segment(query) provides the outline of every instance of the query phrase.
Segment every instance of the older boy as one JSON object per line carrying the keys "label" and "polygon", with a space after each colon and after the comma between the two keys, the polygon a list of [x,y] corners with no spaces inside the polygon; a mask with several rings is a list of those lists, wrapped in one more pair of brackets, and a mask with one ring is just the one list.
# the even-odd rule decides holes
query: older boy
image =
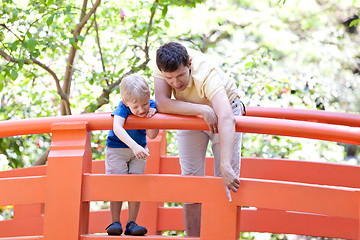
{"label": "older boy", "polygon": [[[140,117],[152,117],[156,112],[155,102],[150,99],[150,91],[147,82],[139,75],[133,74],[126,77],[121,81],[120,88],[120,92],[122,99],[116,109],[112,114],[114,117],[113,126],[113,130],[110,130],[107,140],[106,156],[105,160],[106,170],[106,174],[144,174],[146,163],[146,157],[150,155],[147,146],[146,135],[152,139],[156,137],[159,131],[158,129],[136,130],[125,130],[123,126],[128,115],[134,115]],[[129,202],[129,214],[125,232],[126,235],[144,235],[148,232],[146,228],[136,224],[136,220],[140,205],[140,202]],[[122,201],[110,202],[110,208],[112,223],[106,228],[108,235],[121,235],[123,231],[120,221],[120,214],[122,205]]]}

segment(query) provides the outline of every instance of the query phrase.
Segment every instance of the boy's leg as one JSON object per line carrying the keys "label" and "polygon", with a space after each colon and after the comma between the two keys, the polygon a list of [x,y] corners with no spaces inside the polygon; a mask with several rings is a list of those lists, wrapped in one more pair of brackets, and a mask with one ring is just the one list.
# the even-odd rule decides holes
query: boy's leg
{"label": "boy's leg", "polygon": [[[127,174],[128,172],[127,159],[130,159],[129,154],[132,150],[125,148],[111,148],[107,147],[106,150],[105,162],[105,166],[106,174]],[[120,217],[122,204],[122,201],[110,201],[111,224],[106,228],[108,235],[121,235],[123,231],[120,221]]]}
{"label": "boy's leg", "polygon": [[136,222],[137,217],[140,205],[140,202],[136,202],[132,201],[134,202],[128,202],[129,206],[129,216],[128,221],[126,226],[125,235],[129,235],[142,236],[146,234],[147,233],[147,229],[145,227],[141,226],[139,226]]}
{"label": "boy's leg", "polygon": [[[140,206],[140,202],[130,201],[128,202],[129,208],[129,212],[128,221],[126,226],[125,235],[132,235],[141,236],[146,234],[148,230],[144,227],[137,225],[136,222]],[[129,164],[129,174],[143,174],[145,170],[146,164],[146,158],[142,159],[137,159],[134,155],[130,160],[128,164]]]}
{"label": "boy's leg", "polygon": [[113,201],[111,202],[110,203],[110,208],[111,218],[112,222],[120,222],[120,216],[122,205],[122,201]]}
{"label": "boy's leg", "polygon": [[121,235],[123,231],[122,226],[120,222],[120,215],[122,204],[122,202],[120,201],[112,201],[114,202],[110,202],[110,206],[111,220],[112,220],[110,225],[104,229],[107,231],[108,235]]}
{"label": "boy's leg", "polygon": [[[130,160],[128,164],[129,168],[129,174],[142,174],[145,172],[146,162],[146,158],[140,159],[138,159],[133,155]],[[129,201],[128,203],[129,211],[128,222],[134,221],[135,223],[136,221],[139,210],[140,204],[140,202],[133,202]]]}
{"label": "boy's leg", "polygon": [[[209,138],[207,134],[203,131],[198,131],[182,130],[177,132],[179,154],[181,167],[182,175],[190,175],[205,176],[205,161],[206,151],[208,143]],[[185,227],[186,235],[189,236],[200,237],[201,217],[201,203],[184,203],[183,206]]]}
{"label": "boy's leg", "polygon": [[129,205],[128,207],[129,211],[128,222],[132,221],[136,222],[137,217],[140,205],[140,202],[130,202],[129,200],[128,205]]}
{"label": "boy's leg", "polygon": [[[128,172],[128,167],[126,161],[131,158],[130,157],[129,155],[131,150],[126,148],[111,148],[107,147],[106,149],[105,164],[106,169],[106,174],[127,174]],[[121,211],[122,203],[121,201],[112,201],[114,202],[110,202],[110,209],[112,222],[120,222],[120,215]]]}

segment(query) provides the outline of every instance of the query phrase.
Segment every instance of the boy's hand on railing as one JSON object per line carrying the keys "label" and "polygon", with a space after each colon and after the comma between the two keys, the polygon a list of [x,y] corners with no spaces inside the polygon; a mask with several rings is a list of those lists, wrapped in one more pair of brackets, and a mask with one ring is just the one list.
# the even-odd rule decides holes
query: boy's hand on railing
{"label": "boy's hand on railing", "polygon": [[154,115],[156,115],[154,114],[158,111],[154,108],[150,108],[149,111],[146,116],[148,118],[152,117]]}
{"label": "boy's hand on railing", "polygon": [[136,146],[132,148],[132,150],[137,159],[141,159],[145,158],[150,155],[148,150],[139,145],[136,145]]}
{"label": "boy's hand on railing", "polygon": [[231,167],[221,167],[221,171],[223,184],[225,188],[226,194],[229,200],[230,203],[232,200],[230,192],[231,189],[233,192],[237,192],[237,190],[239,187],[240,181],[235,174],[235,173]]}

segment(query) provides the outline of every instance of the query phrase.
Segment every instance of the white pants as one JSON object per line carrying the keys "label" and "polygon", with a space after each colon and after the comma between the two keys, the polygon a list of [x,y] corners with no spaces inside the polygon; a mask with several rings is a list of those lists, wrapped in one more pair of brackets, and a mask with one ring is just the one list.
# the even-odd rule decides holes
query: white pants
{"label": "white pants", "polygon": [[[187,130],[178,130],[177,133],[178,145],[180,162],[182,175],[188,175],[205,176],[205,160],[207,148],[209,140],[212,142],[212,149],[214,157],[214,176],[221,176],[220,167],[220,143],[218,134],[213,134],[209,131]],[[242,133],[237,132],[235,133],[234,150],[232,160],[232,167],[238,177],[240,170],[241,150],[241,143]],[[243,108],[238,97],[232,104],[232,109],[235,116],[242,116]]]}

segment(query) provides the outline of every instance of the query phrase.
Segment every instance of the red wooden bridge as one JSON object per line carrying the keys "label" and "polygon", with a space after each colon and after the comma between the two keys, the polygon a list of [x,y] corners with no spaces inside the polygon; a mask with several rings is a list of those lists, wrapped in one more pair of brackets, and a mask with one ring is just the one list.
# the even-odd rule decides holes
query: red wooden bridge
{"label": "red wooden bridge", "polygon": [[[213,177],[212,157],[207,158],[207,177],[180,176],[180,168],[177,157],[166,156],[166,131],[162,131],[156,139],[150,140],[148,145],[151,155],[148,159],[145,174],[136,176],[126,175],[105,175],[104,161],[92,161],[90,142],[92,130],[108,130],[112,128],[112,119],[108,113],[99,113],[70,116],[4,121],[0,121],[0,137],[32,134],[51,133],[52,139],[47,166],[39,166],[0,172],[0,206],[14,205],[14,219],[0,221],[0,240],[21,239],[71,240],[140,239],[207,239],[238,239],[240,231],[282,233],[350,239],[360,239],[360,167],[347,165],[280,159],[242,158],[240,175],[241,183],[237,193],[232,193],[233,202],[228,202],[220,178]],[[249,107],[247,117],[239,117],[236,121],[237,131],[251,133],[289,136],[315,139],[360,145],[360,114],[335,113],[313,110],[298,110],[294,109]],[[97,211],[89,211],[90,201],[142,201],[138,222],[148,228],[148,234],[142,237],[126,236],[108,236],[103,234],[110,220],[109,210]],[[125,128],[197,129],[204,130],[208,128],[201,117],[189,117],[161,114],[157,114],[149,119],[132,117],[125,123]],[[182,211],[181,207],[164,207],[164,202],[195,202],[202,203],[201,238],[161,236],[161,231],[184,230]],[[127,213],[125,209],[121,215],[123,223],[127,218]]]}

